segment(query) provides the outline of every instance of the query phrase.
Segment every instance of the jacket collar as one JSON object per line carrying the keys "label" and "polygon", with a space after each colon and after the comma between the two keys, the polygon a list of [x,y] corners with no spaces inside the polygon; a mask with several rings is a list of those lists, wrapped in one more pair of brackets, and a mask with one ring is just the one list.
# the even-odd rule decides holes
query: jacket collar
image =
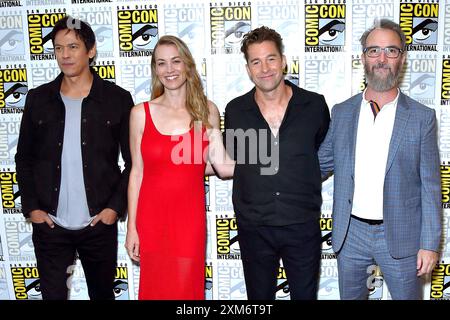
{"label": "jacket collar", "polygon": [[[89,91],[88,98],[101,102],[103,95],[103,81],[93,69],[94,68],[90,68],[90,70],[93,75],[93,81],[90,92]],[[60,94],[60,90],[64,74],[61,72],[55,79],[48,84],[50,92],[49,99],[61,99]]]}

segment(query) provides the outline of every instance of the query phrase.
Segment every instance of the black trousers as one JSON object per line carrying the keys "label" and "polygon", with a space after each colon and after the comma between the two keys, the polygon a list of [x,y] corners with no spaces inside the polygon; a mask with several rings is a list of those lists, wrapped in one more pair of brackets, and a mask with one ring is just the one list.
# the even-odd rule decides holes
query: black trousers
{"label": "black trousers", "polygon": [[44,300],[67,300],[69,290],[67,281],[70,274],[70,266],[75,264],[75,255],[77,251],[84,271],[90,299],[95,300],[109,300],[114,299],[114,281],[117,258],[117,223],[108,226],[100,221],[94,227],[88,226],[80,230],[68,230],[57,225],[52,229],[45,223],[33,224],[33,240],[40,279],[40,288]]}
{"label": "black trousers", "polygon": [[317,293],[320,269],[321,235],[318,219],[304,223],[282,226],[252,226],[240,223],[238,218],[238,234],[248,300],[275,300],[277,288],[277,277],[280,257],[283,262],[289,286],[291,300],[317,300]]}

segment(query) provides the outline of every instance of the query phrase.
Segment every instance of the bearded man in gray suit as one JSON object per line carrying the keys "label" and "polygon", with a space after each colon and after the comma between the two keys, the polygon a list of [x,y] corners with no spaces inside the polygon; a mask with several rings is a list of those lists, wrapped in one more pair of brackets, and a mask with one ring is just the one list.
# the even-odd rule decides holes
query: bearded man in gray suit
{"label": "bearded man in gray suit", "polygon": [[437,143],[435,111],[406,96],[398,88],[400,74],[406,59],[405,36],[398,24],[386,19],[375,21],[374,26],[365,32],[361,38],[363,53],[361,57],[364,67],[367,84],[366,90],[335,106],[332,110],[330,129],[319,151],[322,175],[334,173],[333,233],[332,238],[333,250],[337,253],[340,299],[367,299],[369,291],[367,282],[374,264],[379,265],[393,299],[421,299],[420,277],[431,272],[438,260],[441,231],[441,214],[440,163]]}

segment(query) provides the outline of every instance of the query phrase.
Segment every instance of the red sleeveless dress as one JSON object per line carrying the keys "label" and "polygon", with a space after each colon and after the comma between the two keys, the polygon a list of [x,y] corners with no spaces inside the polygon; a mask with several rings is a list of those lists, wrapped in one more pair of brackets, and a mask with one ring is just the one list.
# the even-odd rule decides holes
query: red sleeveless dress
{"label": "red sleeveless dress", "polygon": [[141,152],[144,165],[142,182],[138,201],[136,222],[140,243],[140,273],[139,300],[157,299],[162,300],[203,300],[205,291],[205,272],[206,226],[204,178],[205,166],[203,155],[207,150],[208,144],[204,126],[200,131],[193,128],[183,135],[163,135],[157,130],[151,117],[149,105],[147,101],[144,105],[146,117],[144,130],[141,143]]}

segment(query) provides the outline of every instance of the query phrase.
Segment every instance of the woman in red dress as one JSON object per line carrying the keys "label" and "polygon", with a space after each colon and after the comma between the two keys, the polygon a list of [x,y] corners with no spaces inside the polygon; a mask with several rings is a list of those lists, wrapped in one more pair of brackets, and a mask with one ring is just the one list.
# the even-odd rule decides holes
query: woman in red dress
{"label": "woman in red dress", "polygon": [[130,117],[130,146],[132,157],[132,167],[130,175],[128,191],[128,217],[126,247],[131,259],[140,262],[139,300],[160,299],[200,300],[204,299],[206,228],[204,179],[206,163],[210,162],[220,177],[229,177],[233,175],[234,163],[225,153],[219,128],[219,113],[217,107],[204,96],[200,78],[190,51],[183,41],[173,36],[162,36],[157,44],[151,61],[152,79],[152,100],[137,105],[132,109]]}

